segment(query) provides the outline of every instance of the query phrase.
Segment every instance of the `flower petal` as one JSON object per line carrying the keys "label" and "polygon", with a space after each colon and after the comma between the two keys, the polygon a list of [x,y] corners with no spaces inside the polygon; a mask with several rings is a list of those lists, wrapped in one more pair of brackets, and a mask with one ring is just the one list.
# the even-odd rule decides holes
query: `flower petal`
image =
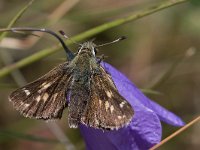
{"label": "flower petal", "polygon": [[110,65],[104,62],[101,63],[101,64],[110,75],[111,73],[112,78],[120,93],[120,94],[126,98],[131,100],[130,103],[141,103],[147,107],[152,110],[159,116],[160,120],[161,120],[169,124],[176,126],[183,126],[184,124],[184,123],[179,117],[152,101],[143,94],[135,85],[120,72]]}

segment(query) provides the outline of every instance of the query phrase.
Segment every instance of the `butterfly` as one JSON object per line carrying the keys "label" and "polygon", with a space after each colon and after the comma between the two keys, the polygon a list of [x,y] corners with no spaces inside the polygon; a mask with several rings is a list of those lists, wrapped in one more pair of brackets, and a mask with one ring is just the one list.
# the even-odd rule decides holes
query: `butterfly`
{"label": "butterfly", "polygon": [[[16,90],[10,94],[9,99],[13,104],[14,108],[18,110],[23,115],[26,117],[46,120],[57,119],[61,119],[64,108],[68,107],[68,119],[69,127],[73,128],[77,128],[80,123],[93,128],[109,130],[118,129],[129,124],[133,117],[134,113],[133,109],[127,100],[119,94],[110,74],[101,66],[99,58],[96,55],[98,46],[91,41],[80,44],[80,48],[76,54],[72,53],[67,47],[61,37],[53,31],[45,29],[27,28],[12,28],[5,30],[14,32],[23,31],[37,31],[49,33],[57,38],[61,43],[67,54],[68,61],[65,62],[59,65],[38,79]],[[61,34],[65,34],[62,31]],[[112,42],[116,42],[117,40]],[[106,44],[102,44],[101,46]]]}

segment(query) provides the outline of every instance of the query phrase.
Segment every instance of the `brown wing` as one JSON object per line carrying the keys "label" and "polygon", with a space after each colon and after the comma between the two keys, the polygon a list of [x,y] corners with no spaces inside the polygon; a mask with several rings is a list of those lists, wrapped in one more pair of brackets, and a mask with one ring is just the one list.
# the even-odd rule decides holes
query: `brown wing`
{"label": "brown wing", "polygon": [[68,64],[69,63],[63,63],[49,72],[48,73],[37,80],[23,87],[18,89],[12,93],[10,94],[9,99],[13,104],[14,108],[18,110],[26,117],[34,118],[39,119],[52,119],[61,118],[62,116],[63,109],[65,108],[67,104],[66,99],[66,93],[67,87],[71,79],[71,77],[69,73],[67,73],[67,69],[65,69]]}
{"label": "brown wing", "polygon": [[134,114],[133,109],[129,103],[120,95],[113,82],[110,75],[106,73],[104,69],[101,66],[100,71],[100,73],[96,74],[94,74],[91,78],[90,88],[91,92],[90,95],[90,99],[89,99],[85,110],[83,114],[82,113],[81,121],[82,123],[95,128],[99,128],[111,130],[113,129],[117,129],[126,125],[129,124]]}

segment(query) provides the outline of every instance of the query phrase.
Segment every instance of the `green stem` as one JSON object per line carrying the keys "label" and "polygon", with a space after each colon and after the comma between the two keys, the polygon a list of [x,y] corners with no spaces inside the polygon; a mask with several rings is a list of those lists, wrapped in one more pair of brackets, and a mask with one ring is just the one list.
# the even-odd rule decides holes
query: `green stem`
{"label": "green stem", "polygon": [[[137,20],[145,16],[152,14],[156,12],[175,5],[183,3],[188,1],[190,0],[176,0],[170,1],[172,0],[165,2],[164,2],[158,5],[156,5],[147,9],[137,12],[127,17],[115,20],[101,25],[88,30],[80,34],[73,37],[72,38],[73,40],[78,41],[91,37],[97,34],[117,26],[133,21]],[[17,62],[11,65],[5,67],[0,70],[0,78],[5,76],[12,72],[14,70],[25,66],[39,60],[48,56],[49,55],[61,50],[61,46],[56,46],[52,48],[48,48],[40,51]],[[71,42],[67,42],[68,45],[72,44]]]}

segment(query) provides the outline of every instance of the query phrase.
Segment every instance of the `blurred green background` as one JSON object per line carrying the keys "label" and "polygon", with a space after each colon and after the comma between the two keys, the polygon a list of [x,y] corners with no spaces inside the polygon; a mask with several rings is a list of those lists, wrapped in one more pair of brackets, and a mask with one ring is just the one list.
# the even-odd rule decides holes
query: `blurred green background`
{"label": "blurred green background", "polygon": [[[120,70],[140,88],[146,91],[152,90],[161,94],[153,94],[147,91],[146,95],[164,107],[178,115],[187,123],[192,120],[200,114],[200,41],[200,7],[194,0],[194,3],[186,3],[171,7],[140,19],[108,30],[95,36],[97,44],[111,41],[122,35],[128,36],[128,39],[113,45],[105,46],[100,49],[99,54],[104,54],[107,56],[105,61],[108,62]],[[91,1],[87,0],[40,0],[36,0],[20,19],[16,22],[15,27],[29,27],[48,28],[54,31],[62,30],[70,37],[80,33],[103,23],[111,21],[115,19],[127,16],[132,13],[143,9],[158,3],[163,2],[163,0],[100,0],[95,0]],[[17,111],[13,109],[12,105],[8,100],[8,94],[19,86],[11,75],[0,79],[0,149],[5,150],[41,150],[45,149],[60,150],[65,149],[53,133],[52,128],[50,128],[42,121],[27,119],[20,115]],[[51,47],[59,43],[58,41],[46,34],[40,38],[28,35],[16,34],[10,33],[1,44],[0,63],[2,69],[6,64],[17,61],[43,49]],[[25,78],[27,82],[32,81],[47,72],[56,65],[66,60],[64,51],[60,51],[32,64],[22,68],[15,74],[22,85]],[[199,122],[164,145],[159,149],[188,149],[196,150],[200,149],[200,123]],[[0,0],[0,28],[5,28],[15,15],[27,4],[27,0]],[[68,129],[66,111],[62,119],[57,122],[65,134],[77,149],[84,149],[84,143],[78,130]],[[168,136],[178,129],[178,128],[163,124],[163,138]],[[77,44],[69,47],[76,53],[77,48]],[[166,74],[161,83],[160,77],[164,74]],[[42,137],[46,139],[38,139]]]}

